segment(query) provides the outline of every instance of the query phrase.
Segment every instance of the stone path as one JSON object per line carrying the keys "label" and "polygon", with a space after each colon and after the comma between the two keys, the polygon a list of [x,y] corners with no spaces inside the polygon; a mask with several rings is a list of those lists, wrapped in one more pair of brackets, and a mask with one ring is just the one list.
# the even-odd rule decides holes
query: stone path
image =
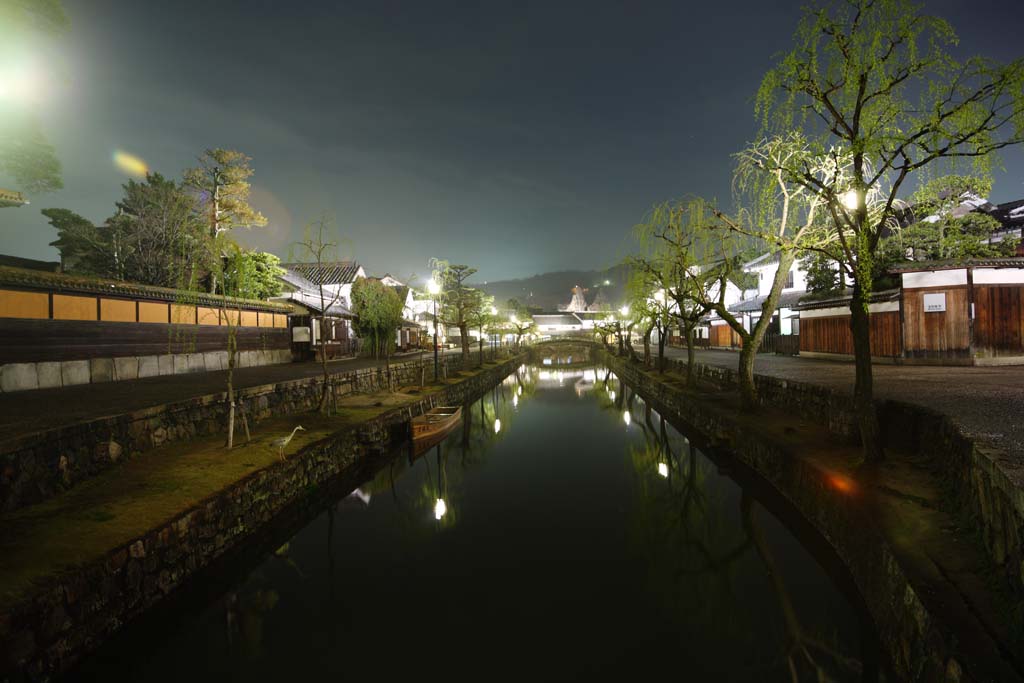
{"label": "stone path", "polygon": [[[226,371],[150,377],[145,379],[0,394],[0,440],[97,418],[122,414],[145,408],[226,391]],[[322,371],[319,361],[235,369],[235,388],[244,388],[318,376]],[[384,362],[365,358],[330,361],[329,366],[332,373],[382,366]],[[419,359],[420,353],[399,355],[392,359],[393,364]],[[428,363],[428,378],[432,360],[429,354],[423,353],[423,360]],[[446,355],[458,354],[459,350],[447,350]]]}
{"label": "stone path", "polygon": [[[879,364],[874,366],[875,397],[920,405],[954,417],[968,436],[986,441],[1003,450],[1019,464],[1024,463],[1024,366],[982,367],[959,367]],[[755,363],[755,373],[827,386],[838,392],[852,394],[854,379],[854,366],[852,362],[821,360],[759,353]],[[736,369],[739,354],[729,351],[701,350],[696,355],[697,362]],[[686,349],[668,348],[665,355],[673,359],[686,360]]]}

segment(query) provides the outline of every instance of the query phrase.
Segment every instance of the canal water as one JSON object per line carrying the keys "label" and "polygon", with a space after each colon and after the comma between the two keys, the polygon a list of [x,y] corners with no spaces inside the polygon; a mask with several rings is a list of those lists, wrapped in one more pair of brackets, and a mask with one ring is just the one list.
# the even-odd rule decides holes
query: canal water
{"label": "canal water", "polygon": [[464,410],[463,422],[443,442],[421,454],[405,449],[381,460],[375,475],[332,502],[295,534],[234,573],[214,591],[128,628],[70,675],[75,679],[113,681],[334,681],[648,680],[655,675],[695,681],[847,680],[874,680],[877,647],[857,598],[827,546],[773,498],[725,457],[709,458],[604,368],[525,367]]}

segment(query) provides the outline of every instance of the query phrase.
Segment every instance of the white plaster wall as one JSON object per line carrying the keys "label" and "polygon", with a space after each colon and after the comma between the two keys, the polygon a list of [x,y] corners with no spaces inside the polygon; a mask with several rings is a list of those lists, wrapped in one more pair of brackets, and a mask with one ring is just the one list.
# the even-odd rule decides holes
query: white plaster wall
{"label": "white plaster wall", "polygon": [[975,268],[973,271],[973,282],[976,284],[1024,284],[1024,268]]}
{"label": "white plaster wall", "polygon": [[967,276],[966,269],[953,269],[940,271],[904,273],[902,275],[902,284],[904,289],[914,288],[967,285]]}

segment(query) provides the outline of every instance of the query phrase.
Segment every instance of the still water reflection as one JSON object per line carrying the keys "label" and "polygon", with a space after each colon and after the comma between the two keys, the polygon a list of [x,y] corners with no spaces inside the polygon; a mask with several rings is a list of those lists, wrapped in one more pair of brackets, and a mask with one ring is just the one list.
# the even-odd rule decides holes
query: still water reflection
{"label": "still water reflection", "polygon": [[228,590],[142,626],[108,645],[74,676],[98,680],[455,680],[635,680],[666,674],[685,680],[871,680],[873,639],[858,611],[798,538],[764,507],[763,498],[730,478],[632,392],[602,368],[571,371],[525,367],[465,410],[463,422],[445,441],[421,454],[405,451],[383,461],[377,474],[335,502],[275,551],[239,575]]}

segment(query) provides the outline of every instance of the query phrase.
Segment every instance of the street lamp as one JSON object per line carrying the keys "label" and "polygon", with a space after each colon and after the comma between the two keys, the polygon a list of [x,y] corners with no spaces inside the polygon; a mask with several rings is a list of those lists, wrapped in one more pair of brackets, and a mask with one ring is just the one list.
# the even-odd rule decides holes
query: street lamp
{"label": "street lamp", "polygon": [[428,284],[428,290],[433,301],[433,312],[434,332],[433,336],[434,356],[434,381],[438,382],[438,336],[437,313],[437,296],[440,291],[440,285],[432,278]]}
{"label": "street lamp", "polygon": [[852,189],[841,195],[841,201],[844,207],[848,210],[853,211],[857,210],[859,203],[859,194],[856,189]]}

